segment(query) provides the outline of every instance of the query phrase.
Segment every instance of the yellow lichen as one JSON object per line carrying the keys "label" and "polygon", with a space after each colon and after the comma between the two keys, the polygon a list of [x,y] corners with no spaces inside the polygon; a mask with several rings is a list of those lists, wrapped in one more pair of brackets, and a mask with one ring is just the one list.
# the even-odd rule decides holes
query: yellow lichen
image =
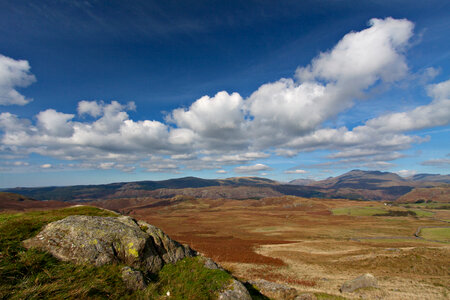
{"label": "yellow lichen", "polygon": [[140,256],[138,254],[138,252],[133,246],[135,245],[131,242],[129,243],[128,244],[128,251],[132,256],[136,257]]}

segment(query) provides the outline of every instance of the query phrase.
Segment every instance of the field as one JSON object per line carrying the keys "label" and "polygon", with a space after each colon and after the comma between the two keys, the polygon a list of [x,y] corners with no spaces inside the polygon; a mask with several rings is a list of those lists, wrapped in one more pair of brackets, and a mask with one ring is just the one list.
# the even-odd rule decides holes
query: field
{"label": "field", "polygon": [[[450,224],[444,221],[450,219],[450,210],[418,207],[389,206],[382,203],[341,200],[308,199],[288,196],[254,200],[192,199],[165,206],[137,206],[128,208],[127,213],[160,227],[173,238],[189,245],[220,263],[234,275],[244,280],[264,279],[290,285],[301,292],[323,293],[354,299],[364,298],[373,299],[447,299],[450,294],[450,257],[449,230]],[[378,278],[379,289],[364,289],[351,293],[340,294],[339,288],[344,282],[365,273],[371,273]],[[420,227],[419,235],[414,236]]]}

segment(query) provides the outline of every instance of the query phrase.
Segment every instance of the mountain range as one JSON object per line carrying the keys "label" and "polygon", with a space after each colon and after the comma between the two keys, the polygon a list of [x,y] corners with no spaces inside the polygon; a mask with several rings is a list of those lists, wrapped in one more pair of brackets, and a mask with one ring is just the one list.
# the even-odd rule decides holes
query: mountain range
{"label": "mountain range", "polygon": [[205,179],[193,177],[188,177],[158,181],[125,182],[96,185],[81,185],[57,187],[23,187],[4,189],[3,192],[17,193],[38,200],[52,200],[78,202],[86,202],[109,199],[149,197],[160,199],[169,198],[179,195],[200,198],[206,198],[255,199],[287,195],[322,198],[344,198],[356,200],[368,200],[393,201],[416,188],[429,188],[450,184],[450,175],[428,174],[419,174],[406,178],[401,177],[395,173],[374,171],[353,170],[342,175],[319,181],[300,179],[286,183],[282,183],[265,178],[251,177],[239,177],[224,179]]}

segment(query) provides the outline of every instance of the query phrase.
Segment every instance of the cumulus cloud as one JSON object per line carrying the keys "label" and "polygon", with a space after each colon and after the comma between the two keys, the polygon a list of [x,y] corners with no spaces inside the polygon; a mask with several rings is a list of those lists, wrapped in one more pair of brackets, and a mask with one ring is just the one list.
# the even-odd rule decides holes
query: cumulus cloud
{"label": "cumulus cloud", "polygon": [[[222,171],[222,165],[242,165],[235,168],[233,172],[251,174],[272,169],[264,164],[244,165],[253,161],[267,158],[273,155],[293,157],[302,152],[325,149],[333,151],[326,158],[326,165],[349,165],[385,168],[394,166],[389,162],[404,156],[401,151],[409,148],[414,143],[426,142],[428,138],[411,135],[411,132],[428,128],[448,125],[450,121],[450,80],[428,86],[427,91],[431,102],[406,111],[392,112],[375,117],[354,128],[328,126],[331,120],[354,105],[372,89],[381,84],[389,84],[407,77],[409,71],[405,56],[414,27],[410,21],[387,18],[370,20],[368,28],[357,32],[348,33],[330,50],[320,54],[307,65],[296,70],[295,78],[284,78],[261,86],[246,99],[237,93],[219,92],[212,97],[206,96],[197,99],[188,108],[176,108],[166,115],[165,122],[150,120],[132,120],[127,112],[137,109],[134,102],[125,103],[82,100],[78,104],[76,114],[65,113],[50,109],[39,112],[34,119],[28,120],[7,112],[0,113],[0,149],[9,155],[26,155],[32,153],[67,160],[79,160],[84,167],[107,169],[133,170],[137,166],[151,172],[180,172],[183,168],[192,170],[215,169]],[[29,84],[35,79],[29,72],[29,63],[0,56],[0,93]],[[286,174],[303,174],[304,169],[287,170]],[[436,69],[430,69],[425,72],[431,77],[436,75]],[[7,103],[26,104],[18,98]],[[13,66],[5,69],[6,64]]]}
{"label": "cumulus cloud", "polygon": [[52,164],[47,164],[49,163],[40,165],[41,168],[46,169],[52,168]]}
{"label": "cumulus cloud", "polygon": [[272,168],[266,165],[262,164],[254,164],[256,165],[245,166],[241,166],[234,168],[234,172],[238,173],[247,174],[255,174],[261,171],[267,171],[272,170]]}
{"label": "cumulus cloud", "polygon": [[0,54],[0,105],[24,105],[30,102],[32,100],[26,98],[15,89],[18,87],[25,87],[31,84],[36,80],[34,75],[30,73],[30,66],[27,60],[16,60],[12,58],[4,56]]}
{"label": "cumulus cloud", "polygon": [[79,115],[83,115],[85,114],[89,115],[93,117],[97,117],[101,115],[103,108],[104,104],[102,103],[99,104],[97,101],[89,101],[83,100],[78,103],[78,107],[77,110]]}
{"label": "cumulus cloud", "polygon": [[414,170],[401,170],[396,172],[397,174],[403,177],[409,177],[414,175],[418,172]]}
{"label": "cumulus cloud", "polygon": [[[245,124],[244,120],[243,103],[244,101],[238,93],[232,93],[231,95],[224,91],[218,93],[213,97],[205,96],[197,100],[187,109],[179,108],[172,111],[166,118],[167,122],[176,124],[179,129],[172,132],[172,141],[180,140],[184,143],[194,141],[203,147],[215,149],[219,147],[228,149],[235,148],[241,148],[246,142],[244,131]],[[182,134],[189,138],[181,138]]]}
{"label": "cumulus cloud", "polygon": [[61,137],[67,137],[72,135],[74,131],[73,126],[68,122],[75,116],[72,114],[66,114],[58,112],[52,109],[47,109],[47,110],[40,112],[36,117],[38,121],[38,126],[42,128],[43,132],[52,136]]}
{"label": "cumulus cloud", "polygon": [[282,79],[276,82],[263,85],[251,95],[246,104],[247,108],[253,119],[251,126],[252,132],[257,138],[255,144],[264,148],[286,142],[296,136],[303,136],[315,130],[326,121],[352,106],[355,99],[362,97],[367,89],[381,82],[389,83],[402,78],[407,74],[408,70],[403,52],[412,34],[413,24],[407,20],[397,20],[390,18],[383,19],[373,19],[369,22],[370,28],[357,32],[348,33],[332,50],[321,54],[313,60],[311,64],[297,69],[296,74],[298,81],[291,79]]}

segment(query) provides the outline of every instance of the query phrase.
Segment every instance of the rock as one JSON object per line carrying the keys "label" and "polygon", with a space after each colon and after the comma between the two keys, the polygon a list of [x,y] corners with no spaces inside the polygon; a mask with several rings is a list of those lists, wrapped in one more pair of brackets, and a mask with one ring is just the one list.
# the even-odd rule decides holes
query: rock
{"label": "rock", "polygon": [[143,221],[138,220],[137,223],[143,231],[150,235],[153,239],[154,244],[157,251],[165,263],[175,263],[185,257],[192,257],[197,255],[196,251],[192,250],[188,245],[183,245],[173,240],[160,229],[157,227],[147,223]]}
{"label": "rock", "polygon": [[317,298],[314,294],[310,293],[303,293],[295,297],[295,300],[316,300]]}
{"label": "rock", "polygon": [[248,291],[245,287],[240,281],[233,279],[233,281],[227,286],[225,290],[220,293],[218,297],[218,300],[250,300],[252,299]]}
{"label": "rock", "polygon": [[49,224],[35,237],[22,242],[26,248],[34,247],[49,252],[56,257],[64,261],[69,261],[80,264],[87,263],[92,263],[98,266],[110,263],[122,263],[145,272],[155,274],[161,269],[164,263],[173,263],[185,257],[195,256],[195,252],[187,246],[182,245],[172,240],[159,229],[144,222],[138,221],[126,216],[116,217],[70,216],[63,219]]}
{"label": "rock", "polygon": [[352,280],[345,282],[340,289],[341,292],[352,292],[358,289],[362,288],[373,287],[377,287],[377,281],[375,277],[371,274],[367,273]]}
{"label": "rock", "polygon": [[295,299],[297,295],[297,289],[281,284],[261,279],[257,280],[249,281],[249,283],[257,287],[260,292],[266,296],[270,298],[284,300]]}
{"label": "rock", "polygon": [[221,267],[215,262],[210,258],[206,257],[202,257],[202,258],[205,268],[210,269],[218,269],[223,270],[223,268]]}
{"label": "rock", "polygon": [[144,289],[148,286],[147,285],[142,274],[142,272],[135,270],[127,266],[123,268],[122,269],[122,278],[128,289],[136,291],[136,290],[140,290]]}

